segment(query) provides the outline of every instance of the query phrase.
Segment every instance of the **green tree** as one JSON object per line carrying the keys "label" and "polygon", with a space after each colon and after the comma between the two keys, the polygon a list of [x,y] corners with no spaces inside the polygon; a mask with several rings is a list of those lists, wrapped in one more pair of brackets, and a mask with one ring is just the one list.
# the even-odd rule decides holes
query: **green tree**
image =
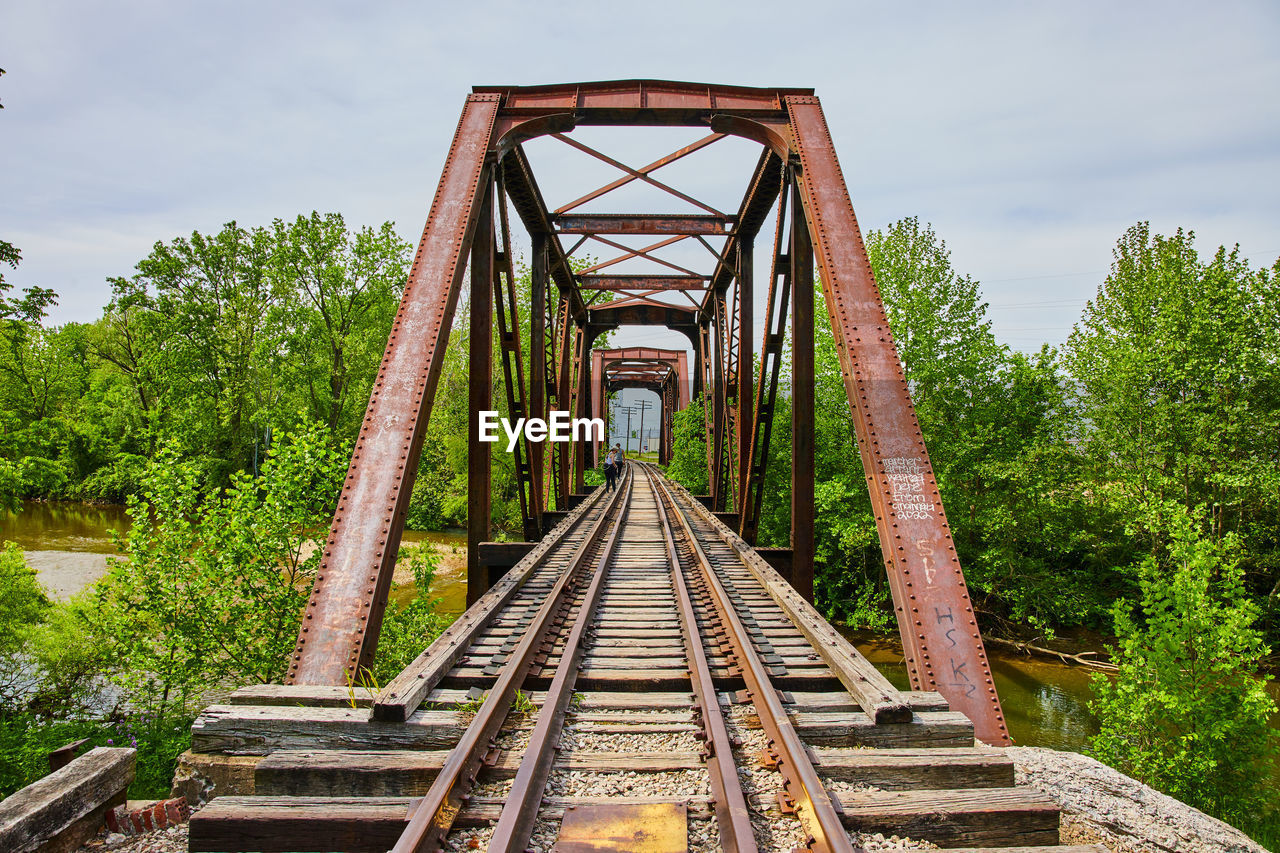
{"label": "green tree", "polygon": [[1088,474],[1104,501],[1129,520],[1148,553],[1159,554],[1164,531],[1146,528],[1142,506],[1176,502],[1205,523],[1204,532],[1216,540],[1235,532],[1242,544],[1247,589],[1262,599],[1270,593],[1270,623],[1274,629],[1280,587],[1280,405],[1280,261],[1270,269],[1251,270],[1239,250],[1220,247],[1207,262],[1196,252],[1193,233],[1180,230],[1170,237],[1153,234],[1145,222],[1128,229],[1116,244],[1112,269],[1066,344],[1066,362],[1079,388],[1083,444],[1093,470]]}
{"label": "green tree", "polygon": [[316,528],[328,523],[345,471],[345,456],[332,447],[323,429],[278,437],[258,478],[238,472],[225,491],[202,497],[198,468],[167,448],[143,477],[141,496],[130,500],[131,530],[121,544],[127,559],[112,561],[108,575],[96,585],[84,614],[121,664],[114,676],[133,697],[151,696],[161,708],[193,701],[214,685],[278,681],[283,675],[320,552],[310,544]]}
{"label": "green tree", "polygon": [[709,488],[709,477],[707,469],[705,416],[703,401],[695,400],[674,415],[674,431],[673,454],[666,471],[667,475],[687,488],[694,494],[706,494]]}
{"label": "green tree", "polygon": [[29,688],[33,676],[32,665],[26,654],[27,641],[33,627],[43,622],[50,608],[50,603],[33,570],[27,566],[21,550],[13,542],[5,542],[0,550],[0,601],[4,601],[4,607],[0,609],[0,708],[11,706],[20,695]]}
{"label": "green tree", "polygon": [[255,424],[255,414],[271,407],[282,391],[278,382],[282,332],[275,309],[283,297],[270,272],[272,248],[270,234],[263,228],[244,229],[232,221],[214,236],[193,232],[191,237],[156,243],[151,254],[138,263],[139,276],[132,289],[148,293],[156,321],[166,323],[162,368],[167,375],[169,419],[167,436],[183,439],[186,454],[204,456],[211,467],[212,484],[221,485],[226,476],[249,465],[260,424]]}
{"label": "green tree", "polygon": [[341,214],[312,212],[309,216],[299,216],[291,223],[275,219],[272,232],[272,270],[285,296],[283,302],[287,370],[297,377],[310,417],[343,434],[355,434],[404,285],[411,247],[395,233],[393,223],[385,222],[377,229],[366,227],[350,233]]}
{"label": "green tree", "polygon": [[1211,814],[1228,819],[1254,818],[1268,800],[1266,789],[1257,782],[1267,774],[1266,759],[1274,752],[1277,733],[1269,728],[1268,718],[1276,709],[1256,671],[1268,650],[1254,624],[1259,610],[1244,593],[1239,539],[1231,533],[1216,541],[1199,535],[1189,513],[1175,503],[1150,516],[1146,527],[1163,531],[1169,542],[1168,555],[1146,557],[1138,567],[1141,596],[1137,618],[1130,602],[1122,600],[1113,608],[1118,644],[1111,652],[1120,669],[1115,677],[1095,676],[1096,699],[1090,706],[1101,722],[1100,733],[1092,739],[1092,750],[1103,762]]}

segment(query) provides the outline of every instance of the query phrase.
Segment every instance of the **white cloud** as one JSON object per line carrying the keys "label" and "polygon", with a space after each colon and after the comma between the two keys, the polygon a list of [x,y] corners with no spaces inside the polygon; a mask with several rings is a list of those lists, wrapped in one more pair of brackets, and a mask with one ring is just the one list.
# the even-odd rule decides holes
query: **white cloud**
{"label": "white cloud", "polygon": [[[753,85],[814,86],[822,98],[860,219],[865,229],[917,214],[947,239],[959,268],[983,279],[998,331],[1020,348],[1062,338],[1101,277],[1063,275],[1105,269],[1116,237],[1138,218],[1166,231],[1181,225],[1198,230],[1204,248],[1239,240],[1256,265],[1280,251],[1280,128],[1277,6],[1264,2],[1172,7],[1167,4],[889,4],[669,2],[615,6],[586,2],[446,4],[235,3],[214,5],[131,2],[102,5],[18,0],[7,5],[0,50],[8,74],[0,82],[0,160],[6,164],[0,235],[24,249],[24,263],[9,279],[53,287],[64,296],[56,320],[91,320],[107,298],[106,276],[127,274],[155,241],[236,220],[253,224],[314,209],[341,211],[352,224],[394,219],[405,238],[417,240],[463,99],[472,84],[552,82],[641,76]],[[548,147],[538,164],[544,190],[553,204],[612,172]],[[671,182],[719,200],[741,192],[746,164],[718,174],[712,156],[671,167]],[[632,166],[648,161],[651,143],[626,139],[617,149]]]}

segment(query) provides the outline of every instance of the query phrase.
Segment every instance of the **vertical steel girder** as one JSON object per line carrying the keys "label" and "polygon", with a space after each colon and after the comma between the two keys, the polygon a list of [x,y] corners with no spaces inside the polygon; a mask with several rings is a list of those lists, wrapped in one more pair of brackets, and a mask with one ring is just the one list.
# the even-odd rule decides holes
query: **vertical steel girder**
{"label": "vertical steel girder", "polygon": [[652,391],[659,397],[661,404],[659,427],[659,463],[666,465],[670,460],[673,448],[674,414],[690,403],[687,353],[683,351],[642,347],[608,349],[592,349],[592,367],[593,375],[590,416],[608,419],[607,394],[625,388],[639,388]]}
{"label": "vertical steel girder", "polygon": [[[547,298],[548,268],[548,234],[536,233],[531,235],[530,302],[530,368],[529,411],[530,417],[545,420],[548,415],[548,381],[553,378],[549,369]],[[542,514],[548,505],[544,484],[547,479],[544,464],[546,458],[543,442],[531,442],[530,447],[531,492],[534,500],[533,516],[539,529],[530,533],[526,530],[526,539],[538,539],[541,535]]]}
{"label": "vertical steel girder", "polygon": [[372,664],[416,469],[457,301],[465,260],[478,212],[476,203],[501,99],[496,94],[473,94],[467,98],[410,273],[365,415],[309,600],[288,674],[289,683],[323,685],[346,684],[360,668]]}
{"label": "vertical steel girder", "polygon": [[[478,88],[465,104],[373,389],[287,675],[290,683],[341,685],[372,663],[411,491],[468,253],[473,267],[472,405],[489,407],[478,386],[491,387],[491,358],[479,350],[490,340],[493,319],[475,292],[496,296],[504,375],[511,413],[536,415],[554,406],[582,417],[591,407],[593,329],[588,310],[520,145],[525,138],[570,132],[576,125],[687,125],[755,140],[765,147],[737,217],[715,216],[732,230],[692,321],[679,329],[695,342],[695,392],[707,403],[708,461],[714,507],[732,505],[743,517],[744,535],[757,523],[788,301],[792,322],[793,386],[792,546],[796,585],[808,594],[812,576],[813,512],[813,259],[817,264],[838,351],[912,682],[917,689],[936,689],[974,721],[978,737],[991,744],[1008,744],[1007,730],[929,459],[821,107],[811,90],[759,89],[650,81],[615,81],[562,86]],[[545,508],[565,509],[594,458],[593,447],[558,445],[551,453],[524,447],[519,473],[528,534]],[[776,235],[758,386],[755,382],[750,243],[782,186],[792,181],[790,245],[782,253],[782,222]],[[526,396],[504,198],[490,191],[499,168],[508,179],[517,212],[534,238],[531,360],[533,379]],[[690,218],[617,216],[574,226],[698,233],[716,225]],[[487,443],[470,475],[473,540],[488,533]],[[501,254],[496,249],[491,208],[476,231],[486,201],[501,206]],[[663,454],[670,454],[669,422],[663,417]],[[649,314],[673,307],[650,299]],[[476,575],[476,596],[488,585]],[[559,298],[547,293],[554,279]]]}
{"label": "vertical steel girder", "polygon": [[479,544],[490,539],[491,517],[491,496],[490,491],[492,464],[491,444],[480,440],[478,428],[478,412],[492,409],[492,370],[493,366],[492,335],[497,269],[493,221],[494,192],[492,182],[486,182],[481,201],[481,214],[472,245],[470,269],[471,275],[468,388],[469,417],[468,444],[468,495],[467,606],[473,604],[488,587],[488,570],[479,560]]}
{"label": "vertical steel girder", "polygon": [[792,193],[792,218],[791,241],[789,250],[792,342],[792,433],[791,506],[792,585],[810,601],[813,597],[813,568],[815,549],[815,400],[815,386],[813,252],[809,231],[804,222],[800,192]]}

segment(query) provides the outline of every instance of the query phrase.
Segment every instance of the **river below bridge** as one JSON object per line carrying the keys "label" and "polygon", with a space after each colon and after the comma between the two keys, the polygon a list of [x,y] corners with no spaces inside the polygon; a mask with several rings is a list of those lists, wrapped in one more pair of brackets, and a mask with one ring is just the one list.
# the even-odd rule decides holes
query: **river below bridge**
{"label": "river below bridge", "polygon": [[[107,557],[115,553],[109,530],[127,531],[130,522],[122,506],[28,502],[19,513],[0,512],[0,540],[14,541],[25,550],[28,562],[53,596],[64,599],[105,574]],[[987,650],[1012,736],[1018,744],[1079,751],[1097,727],[1086,706],[1092,696],[1089,684],[1093,671],[1047,659],[1025,657],[1000,649]],[[466,536],[462,531],[429,532],[405,531],[405,542],[431,542],[439,556],[439,564],[430,592],[441,612],[458,614],[465,608]],[[860,631],[845,631],[847,637],[897,686],[904,689],[909,685],[898,638]],[[403,601],[417,593],[410,582],[397,587],[392,597]]]}

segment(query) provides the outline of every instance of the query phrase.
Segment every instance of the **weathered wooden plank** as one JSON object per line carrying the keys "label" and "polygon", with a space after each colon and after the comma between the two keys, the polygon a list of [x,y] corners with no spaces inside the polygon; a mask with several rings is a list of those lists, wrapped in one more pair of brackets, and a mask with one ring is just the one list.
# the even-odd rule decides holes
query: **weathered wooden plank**
{"label": "weathered wooden plank", "polygon": [[368,707],[372,705],[375,693],[363,687],[316,685],[293,685],[259,684],[239,688],[228,697],[228,703],[238,705],[272,705],[326,707]]}
{"label": "weathered wooden plank", "polygon": [[70,850],[77,848],[100,829],[105,808],[125,802],[126,790],[134,778],[136,750],[129,748],[96,747],[58,770],[14,793],[0,802],[0,849],[9,853],[26,853],[40,849]]}
{"label": "weathered wooden plank", "polygon": [[800,632],[808,639],[848,690],[877,722],[905,722],[913,714],[909,704],[896,688],[840,634],[771,566],[734,532],[717,519],[681,487],[677,488],[686,497],[685,506],[712,525],[724,543],[735,551],[756,579]]}
{"label": "weathered wooden plank", "polygon": [[395,722],[403,721],[419,706],[424,697],[436,687],[475,638],[488,626],[528,579],[558,546],[566,533],[580,523],[605,492],[599,488],[568,515],[556,528],[510,570],[381,691],[373,706],[373,715],[376,720]]}
{"label": "weathered wooden plank", "polygon": [[[264,758],[258,763],[255,773],[254,793],[261,796],[311,796],[380,797],[423,796],[448,758],[449,750],[282,750]],[[573,752],[558,755],[554,766],[561,770],[600,773],[655,773],[698,769],[704,765],[699,753],[619,753]],[[513,778],[519,767],[522,755],[503,750],[492,766],[482,770],[484,778],[500,779]]]}
{"label": "weathered wooden plank", "polygon": [[988,789],[969,790],[947,790],[839,793],[843,820],[847,828],[887,835],[893,834],[930,841],[944,847],[1004,847],[1018,845],[1057,845],[1060,810],[1053,800],[1033,789],[1021,788]]}
{"label": "weathered wooden plank", "polygon": [[405,826],[410,802],[409,798],[374,798],[250,797],[226,796],[215,799],[190,818],[187,849],[193,853],[233,853],[237,851],[258,851],[262,853],[290,853],[301,850],[323,853],[346,851],[350,853],[382,853],[394,846]]}
{"label": "weathered wooden plank", "polygon": [[820,748],[812,750],[816,768],[826,779],[866,784],[885,789],[929,789],[1006,788],[1014,786],[1014,763],[1005,751],[986,748],[938,748],[860,749]]}
{"label": "weathered wooden plank", "polygon": [[369,749],[417,749],[448,748],[457,743],[466,725],[457,711],[418,711],[403,723],[371,722],[365,709],[265,706],[213,705],[203,711],[192,725],[192,751],[241,755],[265,755],[280,749],[364,748]]}
{"label": "weathered wooden plank", "polygon": [[[793,715],[794,723],[803,740],[811,746],[842,747],[906,748],[915,747],[974,747],[972,723],[960,712],[923,712],[915,714],[910,722],[876,724],[863,712],[846,713],[801,712]],[[751,715],[744,718],[745,725],[752,728],[759,727],[758,719]]]}

